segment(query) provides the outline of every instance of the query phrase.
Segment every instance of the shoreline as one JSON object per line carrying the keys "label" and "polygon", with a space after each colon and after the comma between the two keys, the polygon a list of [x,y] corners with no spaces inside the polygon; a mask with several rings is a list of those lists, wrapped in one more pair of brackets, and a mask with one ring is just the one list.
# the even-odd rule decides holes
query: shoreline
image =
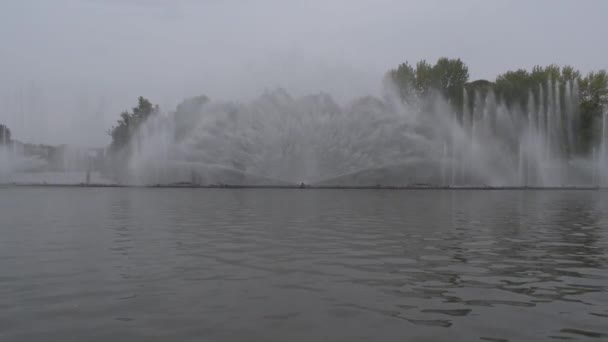
{"label": "shoreline", "polygon": [[265,189],[304,190],[496,190],[583,190],[602,190],[607,188],[596,186],[533,186],[504,186],[500,187],[494,186],[431,186],[417,185],[395,186],[350,186],[328,185],[222,185],[173,184],[137,185],[113,184],[94,183],[88,184],[83,183],[69,184],[47,183],[2,183],[0,187],[36,187],[59,188],[131,188],[186,189]]}

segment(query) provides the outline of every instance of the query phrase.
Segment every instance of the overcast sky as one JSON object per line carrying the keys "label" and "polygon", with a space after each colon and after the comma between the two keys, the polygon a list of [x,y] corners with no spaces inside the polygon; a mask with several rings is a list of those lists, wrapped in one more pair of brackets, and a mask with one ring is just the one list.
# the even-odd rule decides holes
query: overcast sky
{"label": "overcast sky", "polygon": [[134,106],[137,96],[142,95],[170,111],[182,98],[202,94],[222,100],[248,100],[267,89],[283,87],[295,95],[326,91],[341,101],[365,94],[378,94],[383,73],[403,61],[434,60],[441,56],[460,57],[468,64],[472,78],[492,78],[504,70],[549,63],[570,64],[584,71],[608,68],[608,0],[531,0],[527,1],[449,0],[440,1],[372,0],[67,0],[1,0],[0,6],[0,123],[7,123],[17,139],[39,143],[75,143],[96,146],[110,142],[106,132],[121,111]]}

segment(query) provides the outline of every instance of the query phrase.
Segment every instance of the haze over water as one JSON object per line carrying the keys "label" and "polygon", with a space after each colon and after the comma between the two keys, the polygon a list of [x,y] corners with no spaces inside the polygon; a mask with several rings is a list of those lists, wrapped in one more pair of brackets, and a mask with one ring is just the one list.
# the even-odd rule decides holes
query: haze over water
{"label": "haze over water", "polygon": [[141,341],[319,341],[423,341],[552,341],[557,338],[585,341],[608,339],[608,257],[608,193],[593,191],[536,191],[236,190],[4,188],[0,190],[0,341],[99,341],[118,340]]}

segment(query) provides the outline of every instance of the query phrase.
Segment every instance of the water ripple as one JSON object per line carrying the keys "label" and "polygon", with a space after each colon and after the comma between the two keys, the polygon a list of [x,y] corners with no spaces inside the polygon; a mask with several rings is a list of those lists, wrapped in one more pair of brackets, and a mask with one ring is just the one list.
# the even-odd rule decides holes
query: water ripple
{"label": "water ripple", "polygon": [[[435,191],[431,192],[224,190],[133,189],[3,189],[0,193],[0,270],[0,341],[61,340],[211,340],[218,341],[251,340],[269,341],[352,340],[384,341],[417,340],[471,340],[502,341],[599,340],[608,339],[608,253],[608,193],[585,191]],[[14,206],[16,202],[28,204],[27,209]]]}

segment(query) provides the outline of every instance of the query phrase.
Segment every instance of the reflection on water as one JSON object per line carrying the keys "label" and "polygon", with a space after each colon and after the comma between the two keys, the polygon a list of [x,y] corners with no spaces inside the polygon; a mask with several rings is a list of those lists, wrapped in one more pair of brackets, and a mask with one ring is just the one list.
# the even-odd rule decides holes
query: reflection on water
{"label": "reflection on water", "polygon": [[481,191],[273,190],[1,188],[0,201],[0,341],[107,341],[112,339],[134,341],[312,341],[321,340],[344,341],[471,341],[608,340],[608,193],[589,191]]}

